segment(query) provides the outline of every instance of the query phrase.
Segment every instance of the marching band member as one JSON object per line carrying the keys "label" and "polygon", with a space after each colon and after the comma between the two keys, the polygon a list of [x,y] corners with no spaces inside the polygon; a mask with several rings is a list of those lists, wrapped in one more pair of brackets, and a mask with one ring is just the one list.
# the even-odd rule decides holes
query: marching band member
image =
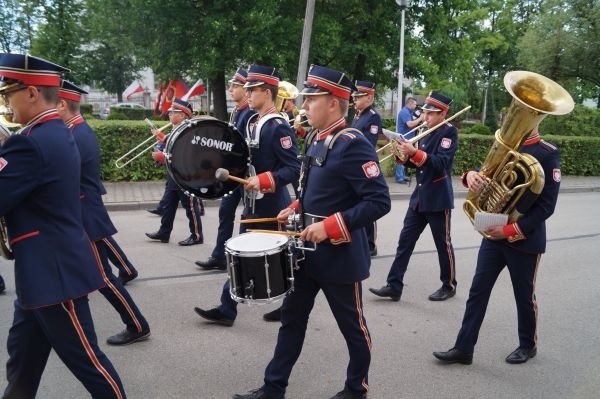
{"label": "marching band member", "polygon": [[[474,349],[493,287],[500,273],[506,267],[510,275],[517,308],[519,346],[504,359],[511,364],[523,363],[537,355],[537,307],[535,291],[536,279],[540,258],[546,247],[546,233],[545,222],[554,212],[559,191],[561,177],[559,151],[556,146],[541,139],[537,125],[520,148],[520,152],[531,155],[541,163],[545,177],[544,188],[532,206],[517,222],[502,226],[495,226],[486,231],[492,239],[483,238],[479,250],[476,268],[465,309],[462,325],[453,348],[445,352],[433,352],[435,357],[446,363],[471,364]],[[463,175],[463,185],[476,192],[483,188],[485,177],[477,171],[469,171]]]}
{"label": "marching band member", "polygon": [[[352,125],[352,127],[359,130],[376,149],[378,137],[382,132],[381,116],[373,107],[375,91],[375,84],[367,81],[356,81],[355,84],[357,90],[351,94],[356,112]],[[377,256],[377,250],[376,242],[377,232],[377,226],[376,221],[373,224],[366,227],[369,244],[370,256]]]}
{"label": "marching band member", "polygon": [[310,123],[316,130],[309,136],[303,165],[300,198],[279,213],[278,218],[286,218],[297,210],[303,215],[323,215],[310,217],[312,224],[305,226],[301,238],[318,244],[315,252],[305,252],[306,257],[295,274],[294,291],[283,300],[282,320],[274,355],[265,372],[264,386],[247,394],[233,395],[233,399],[283,399],[291,371],[301,352],[309,317],[317,294],[322,290],[348,346],[350,357],[344,389],[332,397],[336,399],[367,398],[371,342],[362,307],[362,281],[369,276],[370,259],[365,226],[389,212],[391,204],[387,185],[378,167],[377,156],[372,145],[354,129],[344,129],[349,97],[354,85],[343,73],[328,68],[312,65],[302,93],[305,97],[303,107]]}
{"label": "marching band member", "polygon": [[[221,270],[226,270],[225,249],[225,243],[233,234],[235,213],[243,194],[243,190],[239,187],[226,196],[222,198],[219,208],[219,224],[216,243],[210,256],[206,261],[196,261],[195,264],[205,270],[210,270],[214,269]],[[249,120],[256,112],[249,107],[246,91],[243,87],[247,80],[247,71],[239,67],[232,78],[229,81],[229,93],[232,99],[236,104],[231,114],[229,123],[245,138],[246,136],[246,126]]]}
{"label": "marching band member", "polygon": [[[165,195],[167,196],[159,230],[151,233],[146,233],[147,237],[154,240],[158,240],[163,243],[168,243],[170,239],[176,213],[179,203],[181,203],[186,213],[189,223],[190,236],[186,240],[179,241],[178,245],[185,246],[202,244],[204,240],[202,232],[201,211],[200,199],[193,196],[186,196],[171,177],[167,174],[167,181]],[[175,98],[168,112],[173,131],[182,123],[187,119],[192,117],[193,109],[190,103],[181,99]],[[161,151],[154,151],[152,154],[153,159],[161,165],[165,165],[165,154]],[[157,137],[157,140],[164,142],[165,138],[164,134],[157,130],[153,132]]]}
{"label": "marching band member", "polygon": [[[293,132],[290,126],[277,111],[274,104],[277,95],[280,78],[278,71],[274,68],[265,66],[251,65],[248,71],[247,81],[244,86],[247,92],[249,105],[257,114],[250,119],[246,131],[250,145],[252,164],[256,171],[256,176],[250,176],[244,190],[264,193],[264,198],[256,199],[254,211],[250,203],[246,203],[241,218],[265,218],[277,216],[277,212],[292,201],[286,186],[294,180],[298,180],[300,165],[297,156],[297,149]],[[231,298],[228,280],[223,287],[220,306],[212,309],[206,310],[196,307],[195,311],[203,318],[216,323],[227,326],[232,326],[237,315],[237,303]],[[241,233],[245,232],[247,226],[243,225],[240,229]],[[263,227],[269,229],[275,227],[271,224]],[[253,227],[260,229],[260,224],[254,224]]]}
{"label": "marching band member", "polygon": [[106,355],[99,349],[87,298],[87,294],[105,286],[100,271],[102,267],[94,253],[82,224],[80,193],[80,157],[74,138],[56,111],[61,73],[68,70],[48,61],[27,55],[15,54],[0,54],[0,92],[14,113],[14,121],[24,125],[20,134],[12,135],[0,150],[0,215],[5,217],[7,229],[15,259],[15,282],[17,298],[14,304],[13,324],[9,331],[7,346],[9,359],[6,368],[8,384],[4,393],[5,398],[32,398],[36,396],[42,374],[52,348],[94,398],[126,398],[120,378]]}
{"label": "marching band member", "polygon": [[107,339],[107,343],[113,345],[125,345],[147,339],[150,335],[150,329],[148,323],[122,283],[112,272],[108,259],[108,253],[112,251],[105,239],[114,235],[117,231],[110,218],[102,200],[102,194],[106,192],[100,180],[100,148],[95,134],[80,113],[80,107],[81,95],[88,93],[70,82],[63,80],[59,92],[59,100],[57,104],[57,112],[67,125],[74,138],[80,153],[81,167],[80,194],[82,219],[84,228],[91,242],[95,254],[102,265],[102,276],[105,286],[99,290],[118,312],[126,327],[123,331]]}
{"label": "marching band member", "polygon": [[[410,200],[399,239],[395,257],[389,272],[386,285],[379,289],[369,288],[372,293],[381,297],[388,297],[395,301],[399,301],[404,288],[403,279],[411,256],[417,241],[426,226],[430,226],[438,254],[442,287],[429,296],[430,301],[442,301],[454,296],[456,291],[455,264],[454,252],[450,233],[451,211],[454,207],[454,200],[451,176],[452,165],[458,145],[458,133],[456,127],[449,123],[445,123],[431,134],[420,141],[418,149],[406,142],[399,143],[400,151],[407,156],[406,166],[415,168],[417,184]],[[451,99],[437,92],[431,92],[425,101],[423,108],[424,118],[428,126],[432,127],[444,121],[450,107]]]}

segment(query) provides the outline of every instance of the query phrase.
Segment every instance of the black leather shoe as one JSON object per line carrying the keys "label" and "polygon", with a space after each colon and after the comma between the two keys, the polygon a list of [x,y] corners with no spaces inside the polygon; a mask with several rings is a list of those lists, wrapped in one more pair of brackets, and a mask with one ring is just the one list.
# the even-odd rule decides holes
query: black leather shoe
{"label": "black leather shoe", "polygon": [[263,315],[263,319],[266,321],[281,321],[281,307],[280,307],[276,309]]}
{"label": "black leather shoe", "polygon": [[456,348],[453,348],[445,352],[433,352],[433,356],[442,361],[446,363],[458,363],[468,365],[472,364],[473,354],[471,353],[465,353],[460,350]]}
{"label": "black leather shoe", "polygon": [[200,308],[196,307],[194,309],[196,313],[205,319],[213,322],[219,324],[230,327],[234,324],[234,319],[227,318],[226,316],[222,314],[218,308],[214,308],[209,310],[204,310]]}
{"label": "black leather shoe", "polygon": [[157,216],[161,216],[163,215],[163,211],[157,208],[158,209],[150,209],[146,211]]}
{"label": "black leather shoe", "polygon": [[359,392],[351,391],[347,389],[344,389],[329,399],[366,399],[367,397],[367,393],[365,392]]}
{"label": "black leather shoe", "polygon": [[201,237],[198,239],[193,235],[191,235],[186,239],[178,242],[179,245],[184,246],[188,246],[192,245],[203,244],[203,237]]}
{"label": "black leather shoe", "polygon": [[5,283],[1,275],[0,277],[0,294],[4,292],[6,287],[5,288]]}
{"label": "black leather shoe", "polygon": [[401,296],[401,293],[395,292],[389,284],[378,289],[373,288],[369,288],[369,291],[376,295],[380,297],[388,297],[394,301],[399,301]]}
{"label": "black leather shoe", "polygon": [[232,396],[232,399],[272,399],[272,397],[268,395],[264,392],[262,388],[258,388],[260,389],[253,390],[245,394],[236,394]]}
{"label": "black leather shoe", "polygon": [[527,362],[531,358],[535,357],[537,353],[537,348],[535,347],[531,348],[527,348],[519,347],[506,357],[506,362],[512,364],[518,364]]}
{"label": "black leather shoe", "polygon": [[107,340],[107,344],[118,346],[127,345],[144,340],[148,339],[150,335],[150,330],[146,330],[141,332],[132,332],[126,329],[121,332],[108,338]]}
{"label": "black leather shoe", "polygon": [[374,248],[374,249],[370,251],[370,256],[373,257],[377,256],[378,252],[377,247]]}
{"label": "black leather shoe", "polygon": [[203,269],[207,270],[211,270],[215,269],[220,270],[226,270],[226,261],[224,260],[217,259],[211,256],[205,261],[195,261],[195,264]]}
{"label": "black leather shoe", "polygon": [[154,232],[152,233],[145,233],[148,238],[155,240],[159,240],[163,243],[168,243],[170,238],[169,236],[160,235],[158,232]]}
{"label": "black leather shoe", "polygon": [[138,273],[139,272],[135,271],[131,274],[119,274],[119,279],[121,282],[124,287],[128,282],[129,282],[133,280],[138,277]]}
{"label": "black leather shoe", "polygon": [[456,290],[443,286],[442,287],[429,296],[428,299],[431,301],[443,301],[452,297],[455,296]]}

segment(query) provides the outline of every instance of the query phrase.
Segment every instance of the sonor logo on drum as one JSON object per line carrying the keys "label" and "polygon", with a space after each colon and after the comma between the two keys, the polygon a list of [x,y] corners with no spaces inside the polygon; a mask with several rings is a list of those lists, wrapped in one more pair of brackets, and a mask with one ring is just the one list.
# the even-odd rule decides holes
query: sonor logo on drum
{"label": "sonor logo on drum", "polygon": [[206,147],[216,148],[217,149],[226,151],[231,152],[234,144],[225,141],[204,137],[194,136],[191,142],[192,144],[199,145]]}

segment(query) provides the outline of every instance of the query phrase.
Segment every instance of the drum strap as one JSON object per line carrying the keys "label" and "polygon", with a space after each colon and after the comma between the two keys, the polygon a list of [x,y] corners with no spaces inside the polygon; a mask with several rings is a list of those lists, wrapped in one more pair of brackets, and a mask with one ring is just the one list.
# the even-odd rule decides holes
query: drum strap
{"label": "drum strap", "polygon": [[[249,121],[246,129],[248,136],[247,140],[250,147],[260,147],[260,138],[262,129],[265,124],[270,120],[278,118],[285,122],[285,118],[280,114],[268,114],[259,119],[253,129],[250,128],[251,123],[252,124],[255,117],[251,117]],[[258,117],[258,114],[255,115]]]}

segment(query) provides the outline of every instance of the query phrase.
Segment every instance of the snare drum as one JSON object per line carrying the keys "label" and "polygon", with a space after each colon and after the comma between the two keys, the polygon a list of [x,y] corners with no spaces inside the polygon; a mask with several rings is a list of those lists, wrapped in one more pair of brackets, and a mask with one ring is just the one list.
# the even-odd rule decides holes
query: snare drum
{"label": "snare drum", "polygon": [[291,240],[287,235],[279,234],[248,232],[228,240],[225,244],[225,250],[230,280],[230,292],[233,300],[243,303],[270,303],[281,299],[293,290],[293,268],[294,262],[291,247]]}

